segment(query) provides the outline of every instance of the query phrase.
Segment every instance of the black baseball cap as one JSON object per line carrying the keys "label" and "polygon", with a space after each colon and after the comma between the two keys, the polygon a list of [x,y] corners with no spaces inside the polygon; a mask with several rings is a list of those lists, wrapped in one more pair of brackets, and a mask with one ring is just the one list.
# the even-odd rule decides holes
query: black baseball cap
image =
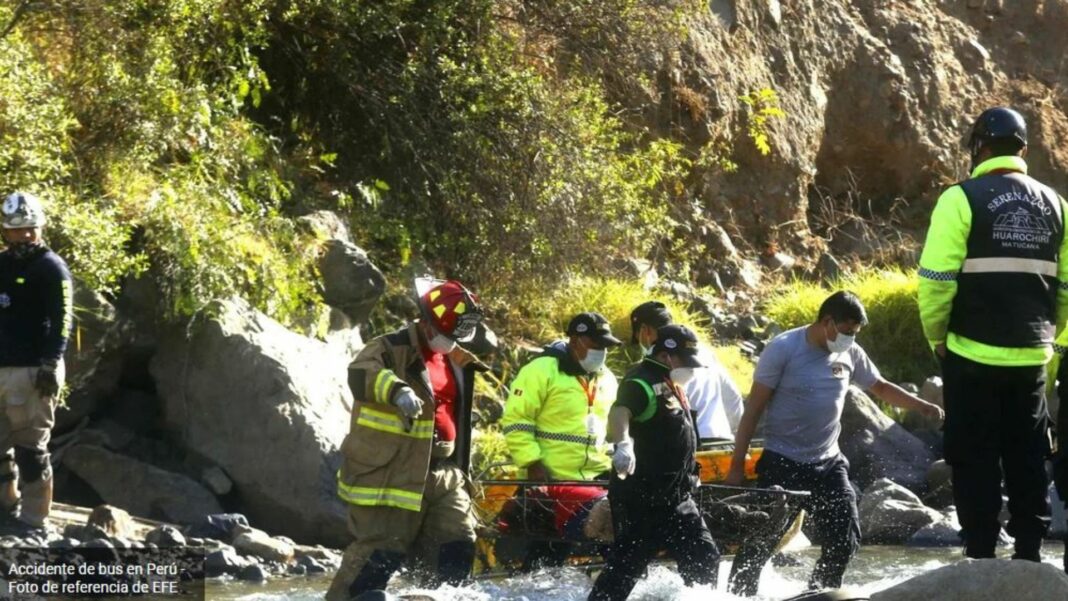
{"label": "black baseball cap", "polygon": [[621,345],[622,341],[612,335],[609,323],[605,317],[595,312],[585,312],[575,315],[569,322],[566,334],[571,335],[587,336],[592,339],[596,344],[606,346],[614,346]]}
{"label": "black baseball cap", "polygon": [[632,311],[630,316],[632,337],[631,335],[631,343],[638,343],[638,331],[641,325],[648,325],[657,329],[673,322],[672,316],[665,304],[659,301],[648,301],[639,305]]}
{"label": "black baseball cap", "polygon": [[696,368],[706,367],[698,356],[698,339],[694,332],[685,326],[670,324],[657,329],[657,340],[652,349],[653,355],[663,352],[682,358],[682,366]]}

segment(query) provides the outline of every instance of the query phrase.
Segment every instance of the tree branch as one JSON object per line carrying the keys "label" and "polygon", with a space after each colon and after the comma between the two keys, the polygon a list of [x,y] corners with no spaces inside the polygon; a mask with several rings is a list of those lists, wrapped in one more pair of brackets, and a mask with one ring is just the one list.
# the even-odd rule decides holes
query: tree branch
{"label": "tree branch", "polygon": [[27,12],[31,4],[31,0],[21,0],[14,10],[13,14],[9,22],[0,33],[0,39],[6,38],[9,33],[13,30],[21,19]]}

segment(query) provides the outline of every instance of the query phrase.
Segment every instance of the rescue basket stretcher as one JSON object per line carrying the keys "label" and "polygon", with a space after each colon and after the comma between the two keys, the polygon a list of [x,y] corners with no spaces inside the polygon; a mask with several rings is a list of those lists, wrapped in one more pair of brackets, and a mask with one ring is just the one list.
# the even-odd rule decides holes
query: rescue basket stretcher
{"label": "rescue basket stretcher", "polygon": [[[607,487],[607,481],[537,481],[480,477],[474,481],[473,501],[479,524],[474,571],[475,577],[488,578],[507,576],[520,570],[528,547],[533,542],[565,542],[573,545],[567,564],[594,570],[602,565],[601,551],[606,543],[604,539],[564,536],[553,519],[562,502],[546,493],[549,487]],[[703,443],[697,454],[701,484],[693,495],[715,540],[725,554],[733,554],[744,545],[751,543],[767,544],[780,549],[800,531],[803,515],[797,501],[807,496],[807,492],[755,488],[755,466],[762,453],[761,441],[755,441],[745,461],[745,484],[739,488],[720,484],[726,479],[734,447],[732,442]],[[599,521],[592,530],[603,532],[611,517],[598,510],[589,512],[586,519]]]}

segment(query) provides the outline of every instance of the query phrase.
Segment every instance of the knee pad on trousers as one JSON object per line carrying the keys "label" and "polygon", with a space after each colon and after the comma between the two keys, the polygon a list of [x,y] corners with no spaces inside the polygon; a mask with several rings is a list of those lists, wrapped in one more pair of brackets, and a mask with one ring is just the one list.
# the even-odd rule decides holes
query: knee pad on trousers
{"label": "knee pad on trousers", "polygon": [[14,450],[15,462],[17,465],[22,478],[23,483],[30,483],[42,480],[47,479],[51,476],[51,471],[50,460],[48,451],[39,449],[16,446]]}
{"label": "knee pad on trousers", "polygon": [[375,550],[371,555],[349,587],[350,598],[355,598],[366,592],[385,589],[391,577],[400,567],[405,558],[403,553],[379,550]]}
{"label": "knee pad on trousers", "polygon": [[475,554],[475,543],[470,541],[462,540],[442,544],[439,548],[437,575],[439,581],[456,587],[466,583],[473,565]]}

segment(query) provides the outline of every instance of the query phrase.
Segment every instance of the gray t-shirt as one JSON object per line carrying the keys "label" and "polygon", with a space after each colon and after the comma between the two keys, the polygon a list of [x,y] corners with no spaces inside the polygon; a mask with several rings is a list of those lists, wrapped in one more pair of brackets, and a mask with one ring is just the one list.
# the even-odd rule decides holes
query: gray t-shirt
{"label": "gray t-shirt", "polygon": [[866,391],[880,379],[879,371],[859,345],[855,344],[846,352],[831,353],[806,341],[806,326],[783,332],[772,340],[762,352],[753,379],[774,391],[766,409],[765,428],[765,448],[802,463],[815,463],[839,454],[838,439],[841,428],[840,420],[850,381]]}

